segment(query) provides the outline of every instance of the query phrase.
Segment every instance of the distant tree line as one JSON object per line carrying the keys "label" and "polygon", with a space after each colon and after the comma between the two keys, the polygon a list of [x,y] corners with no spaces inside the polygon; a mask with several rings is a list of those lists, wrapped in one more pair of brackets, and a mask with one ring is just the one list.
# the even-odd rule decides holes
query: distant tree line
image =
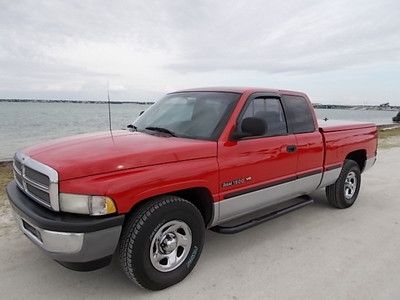
{"label": "distant tree line", "polygon": [[356,109],[377,110],[400,110],[400,106],[392,106],[388,104],[390,103],[386,103],[379,105],[347,105],[331,104],[327,104],[313,103],[313,107],[319,109]]}
{"label": "distant tree line", "polygon": [[[95,104],[105,104],[109,103],[107,101],[85,100],[74,100],[70,99],[66,100],[58,100],[38,99],[0,99],[0,102],[24,102],[45,103],[74,103]],[[117,101],[113,100],[109,102],[112,104],[138,104],[149,105],[154,103],[156,101]]]}

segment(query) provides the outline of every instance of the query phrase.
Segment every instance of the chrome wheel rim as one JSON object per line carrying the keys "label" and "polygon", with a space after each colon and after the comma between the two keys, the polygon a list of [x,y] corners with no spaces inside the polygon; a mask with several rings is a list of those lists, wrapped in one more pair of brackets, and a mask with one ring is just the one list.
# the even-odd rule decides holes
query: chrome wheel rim
{"label": "chrome wheel rim", "polygon": [[348,173],[345,180],[344,189],[344,193],[345,197],[347,200],[351,199],[354,195],[356,191],[357,187],[357,179],[356,175],[354,171],[352,171]]}
{"label": "chrome wheel rim", "polygon": [[192,242],[192,234],[190,228],[185,222],[177,220],[168,222],[159,228],[152,239],[150,250],[150,259],[153,267],[162,272],[169,272],[179,267],[184,262],[190,251]]}

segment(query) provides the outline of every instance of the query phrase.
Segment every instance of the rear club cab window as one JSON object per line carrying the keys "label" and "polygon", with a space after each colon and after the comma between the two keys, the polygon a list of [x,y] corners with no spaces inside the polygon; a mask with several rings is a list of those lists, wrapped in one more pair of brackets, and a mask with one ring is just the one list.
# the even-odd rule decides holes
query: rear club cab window
{"label": "rear club cab window", "polygon": [[283,95],[282,97],[286,115],[288,126],[290,131],[295,134],[303,133],[307,133],[315,131],[315,126],[313,116],[309,105],[306,99],[300,96]]}
{"label": "rear club cab window", "polygon": [[255,117],[261,119],[263,119],[266,125],[266,134],[263,136],[272,136],[283,135],[287,134],[287,128],[285,118],[280,100],[276,98],[273,98],[262,96],[253,99],[247,104],[244,112],[240,120],[250,117]]}

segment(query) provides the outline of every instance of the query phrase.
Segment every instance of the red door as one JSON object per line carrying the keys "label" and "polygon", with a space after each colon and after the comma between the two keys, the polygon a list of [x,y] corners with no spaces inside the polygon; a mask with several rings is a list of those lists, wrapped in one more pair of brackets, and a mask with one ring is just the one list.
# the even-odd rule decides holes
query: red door
{"label": "red door", "polygon": [[218,159],[220,171],[220,189],[221,193],[220,212],[220,221],[228,220],[276,203],[287,199],[296,194],[295,186],[297,161],[298,156],[295,136],[287,131],[285,118],[280,99],[263,96],[257,93],[249,98],[237,122],[239,127],[243,118],[254,117],[264,119],[268,129],[264,136],[246,138],[235,141],[219,142],[218,151]]}
{"label": "red door", "polygon": [[298,190],[303,194],[307,194],[318,188],[322,178],[322,171],[324,152],[324,144],[321,132],[319,132],[314,113],[309,100],[301,96],[283,95],[282,99],[285,110],[289,132],[293,133],[296,138],[298,156],[297,169],[297,174],[298,178],[297,183]]}

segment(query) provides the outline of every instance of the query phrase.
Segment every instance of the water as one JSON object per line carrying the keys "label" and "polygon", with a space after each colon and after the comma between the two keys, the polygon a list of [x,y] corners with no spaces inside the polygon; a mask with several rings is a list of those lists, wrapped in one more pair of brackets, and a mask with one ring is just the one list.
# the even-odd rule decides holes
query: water
{"label": "water", "polygon": [[[108,116],[108,108],[106,104],[84,104],[62,103],[16,103],[0,102],[0,160],[5,160],[11,158],[17,149],[20,149],[42,141],[60,137],[83,133],[99,131],[105,131],[109,129]],[[113,129],[121,129],[132,123],[142,110],[146,109],[149,105],[129,104],[111,104],[112,118],[112,125]]]}
{"label": "water", "polygon": [[390,111],[370,110],[350,109],[352,110],[336,109],[316,109],[317,118],[322,119],[326,118],[334,120],[340,120],[359,121],[372,122],[378,125],[389,124],[393,123],[392,119],[397,113],[397,111]]}
{"label": "water", "polygon": [[[62,103],[16,103],[0,102],[0,160],[10,159],[17,149],[23,148],[39,142],[59,137],[83,133],[108,130],[108,112],[106,104],[84,104]],[[318,109],[316,111],[318,118],[364,121],[374,122],[378,124],[385,124],[392,123],[391,118],[397,113],[392,111],[379,111]],[[131,104],[111,104],[113,129],[119,129],[126,128],[126,125],[131,123],[139,115],[140,111],[145,110],[149,105]]]}

